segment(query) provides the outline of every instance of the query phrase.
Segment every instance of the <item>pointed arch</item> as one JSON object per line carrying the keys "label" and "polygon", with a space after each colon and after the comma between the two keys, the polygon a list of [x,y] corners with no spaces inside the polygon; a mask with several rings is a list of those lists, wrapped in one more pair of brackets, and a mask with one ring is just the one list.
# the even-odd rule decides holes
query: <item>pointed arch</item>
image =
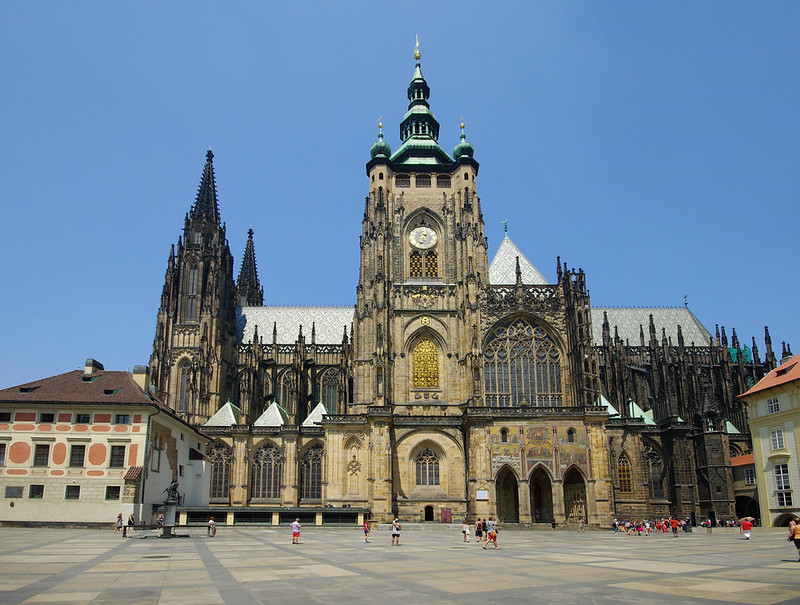
{"label": "pointed arch", "polygon": [[361,439],[354,435],[351,435],[345,440],[344,445],[344,450],[357,449],[361,449],[363,446]]}
{"label": "pointed arch", "polygon": [[322,499],[322,472],[323,466],[324,448],[322,443],[318,441],[314,441],[302,451],[299,458],[300,462],[300,502],[312,500],[317,501]]}
{"label": "pointed arch", "polygon": [[496,324],[486,337],[484,347],[484,374],[486,405],[492,407],[514,407],[518,406],[561,407],[564,402],[562,380],[561,346],[558,339],[541,323],[523,315],[515,315]]}
{"label": "pointed arch", "polygon": [[497,479],[504,470],[504,469],[512,474],[517,483],[520,479],[518,471],[511,466],[511,465],[507,463],[503,463],[498,469],[494,477],[496,482]]}
{"label": "pointed arch", "polygon": [[412,388],[417,389],[436,389],[440,388],[440,376],[439,349],[433,339],[426,335],[422,335],[416,342],[411,351],[412,379]]}
{"label": "pointed arch", "polygon": [[652,499],[664,499],[666,495],[664,483],[666,466],[664,454],[659,447],[651,441],[643,439],[645,467],[648,481],[649,492]]}
{"label": "pointed arch", "polygon": [[179,380],[178,385],[177,412],[185,412],[190,409],[193,398],[193,372],[191,360],[187,357],[178,362],[178,374]]}
{"label": "pointed arch", "polygon": [[415,459],[416,473],[416,486],[438,486],[440,483],[440,460],[436,453],[433,449],[426,447],[419,451]]}
{"label": "pointed arch", "polygon": [[551,482],[555,479],[555,475],[549,466],[543,462],[539,461],[540,462],[535,463],[528,474],[528,480],[531,481],[535,473],[539,472],[543,472]]}
{"label": "pointed arch", "polygon": [[280,448],[270,441],[266,441],[250,455],[251,467],[250,496],[252,500],[267,500],[280,498],[283,469],[283,454]]}
{"label": "pointed arch", "polygon": [[620,494],[625,495],[633,495],[633,475],[631,462],[627,452],[623,451],[617,459],[617,477]]}
{"label": "pointed arch", "polygon": [[233,459],[233,450],[225,443],[221,441],[215,441],[208,449],[208,457],[210,461],[210,490],[209,497],[211,502],[228,502],[231,483],[231,471]]}

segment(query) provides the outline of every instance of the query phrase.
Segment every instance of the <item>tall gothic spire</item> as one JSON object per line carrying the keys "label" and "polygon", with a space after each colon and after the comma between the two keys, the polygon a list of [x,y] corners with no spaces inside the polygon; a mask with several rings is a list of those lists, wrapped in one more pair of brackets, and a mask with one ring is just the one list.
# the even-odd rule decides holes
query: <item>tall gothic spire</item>
{"label": "tall gothic spire", "polygon": [[263,306],[263,289],[259,282],[257,270],[253,239],[253,229],[248,230],[248,237],[240,271],[237,282],[237,305],[242,307],[247,306]]}
{"label": "tall gothic spire", "polygon": [[204,219],[215,224],[219,223],[220,217],[217,199],[217,195],[213,165],[213,152],[209,149],[206,155],[206,161],[196,200],[190,212],[190,219],[194,220],[199,219]]}

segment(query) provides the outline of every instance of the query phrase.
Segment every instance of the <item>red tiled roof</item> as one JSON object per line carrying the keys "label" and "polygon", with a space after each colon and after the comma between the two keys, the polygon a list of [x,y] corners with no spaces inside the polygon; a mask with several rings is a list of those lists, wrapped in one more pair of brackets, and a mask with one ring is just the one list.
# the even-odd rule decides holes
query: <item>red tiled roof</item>
{"label": "red tiled roof", "polygon": [[800,354],[798,354],[771,371],[740,397],[745,398],[768,389],[783,385],[800,379]]}
{"label": "red tiled roof", "polygon": [[125,371],[112,371],[98,370],[86,375],[82,369],[0,390],[0,402],[21,403],[78,403],[109,404],[148,404],[161,406],[160,402],[153,400],[138,387],[131,374]]}
{"label": "red tiled roof", "polygon": [[754,464],[754,454],[745,454],[739,456],[731,457],[731,466],[734,467],[752,464]]}
{"label": "red tiled roof", "polygon": [[138,480],[142,473],[143,466],[134,466],[129,468],[124,477],[124,481],[133,481]]}

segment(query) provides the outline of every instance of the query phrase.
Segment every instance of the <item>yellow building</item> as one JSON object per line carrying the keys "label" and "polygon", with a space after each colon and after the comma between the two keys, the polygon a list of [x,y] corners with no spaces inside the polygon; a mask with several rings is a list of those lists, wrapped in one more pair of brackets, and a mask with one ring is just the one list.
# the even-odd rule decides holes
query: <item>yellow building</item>
{"label": "yellow building", "polygon": [[800,451],[800,355],[792,357],[785,357],[781,365],[769,372],[766,376],[740,397],[747,405],[755,462],[756,478],[763,526],[786,526],[792,518],[797,519],[800,514],[800,489],[795,495],[794,490],[800,488],[800,467],[797,462]]}

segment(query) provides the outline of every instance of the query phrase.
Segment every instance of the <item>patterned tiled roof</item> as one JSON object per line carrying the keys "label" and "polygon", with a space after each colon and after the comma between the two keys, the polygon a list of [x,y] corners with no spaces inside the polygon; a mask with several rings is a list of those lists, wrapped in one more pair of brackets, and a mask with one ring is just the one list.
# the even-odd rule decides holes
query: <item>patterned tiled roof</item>
{"label": "patterned tiled roof", "polygon": [[630,345],[638,345],[640,341],[640,325],[644,331],[646,343],[649,338],[649,317],[652,313],[657,335],[660,342],[662,326],[665,330],[667,337],[672,339],[673,344],[677,344],[677,326],[680,324],[685,343],[689,346],[692,342],[697,346],[708,346],[711,335],[707,330],[687,307],[650,308],[646,307],[627,308],[597,307],[592,306],[592,325],[594,345],[602,345],[602,330],[604,311],[607,315],[613,338],[615,325],[622,341],[628,340]]}
{"label": "patterned tiled roof", "polygon": [[238,424],[238,420],[241,413],[240,409],[229,401],[228,401],[213,415],[209,419],[203,426],[216,427],[225,427]]}
{"label": "patterned tiled roof", "polygon": [[526,285],[544,285],[548,283],[542,275],[506,234],[500,245],[489,267],[489,284],[494,285],[512,285],[516,283],[516,260],[519,256],[520,268],[522,275],[522,283]]}
{"label": "patterned tiled roof", "polygon": [[273,325],[277,324],[277,341],[281,344],[288,344],[296,342],[301,325],[306,342],[310,342],[312,328],[314,324],[317,344],[341,344],[345,328],[349,331],[354,318],[354,307],[268,307],[245,307],[237,308],[237,338],[240,343],[251,342],[256,325],[260,337],[266,345],[272,342]]}

